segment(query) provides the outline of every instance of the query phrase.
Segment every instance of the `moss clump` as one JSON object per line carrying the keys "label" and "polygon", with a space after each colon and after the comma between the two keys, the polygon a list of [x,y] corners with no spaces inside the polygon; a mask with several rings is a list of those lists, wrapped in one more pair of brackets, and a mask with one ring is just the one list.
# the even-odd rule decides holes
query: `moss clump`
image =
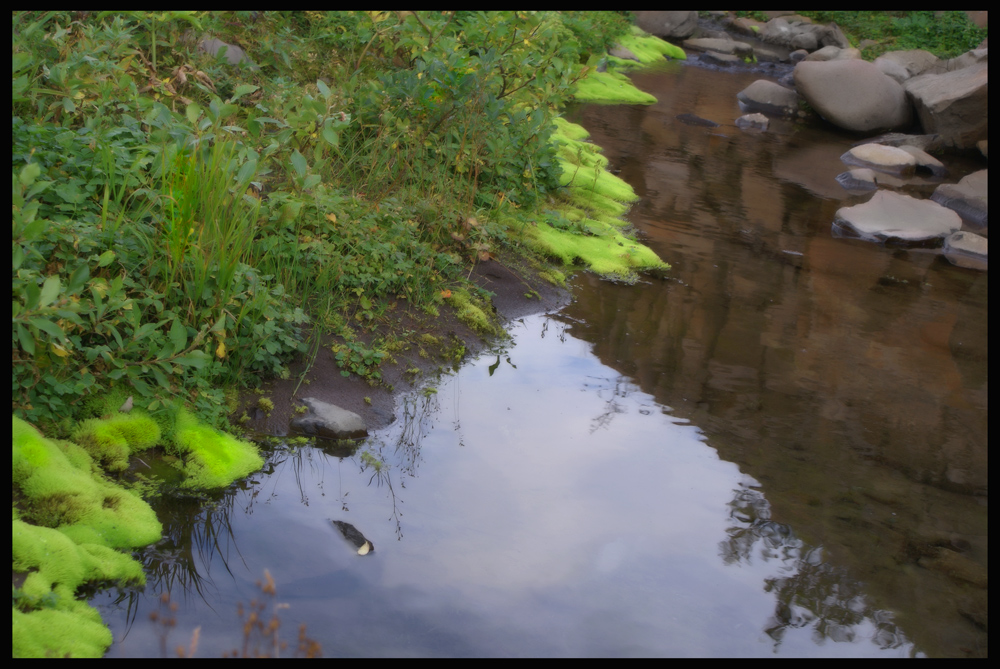
{"label": "moss clump", "polygon": [[258,406],[265,414],[270,415],[274,408],[273,402],[268,398],[260,397],[257,402]]}
{"label": "moss clump", "polygon": [[113,640],[110,631],[102,624],[98,611],[76,599],[76,590],[87,581],[112,581],[143,584],[142,565],[118,549],[131,549],[158,541],[163,530],[152,509],[138,496],[105,479],[88,452],[74,443],[47,439],[32,426],[14,416],[12,423],[12,489],[22,513],[15,509],[12,524],[12,571],[27,574],[22,587],[14,591],[12,617],[12,654],[16,657],[70,656],[75,657],[100,657]]}
{"label": "moss clump", "polygon": [[72,440],[80,445],[109,471],[124,471],[129,465],[129,455],[156,445],[161,437],[161,430],[155,421],[148,416],[136,411],[128,414],[116,414],[106,419],[89,419],[80,424],[72,434]]}
{"label": "moss clump", "polygon": [[89,454],[77,444],[46,439],[31,426],[15,417],[13,421],[12,462],[12,485],[25,499],[25,518],[40,525],[56,528],[80,544],[97,544],[113,548],[130,548],[147,545],[160,539],[162,528],[153,511],[141,498],[109,481],[101,475]]}
{"label": "moss clump", "polygon": [[447,299],[456,310],[457,317],[478,333],[485,336],[496,336],[502,332],[495,323],[494,319],[487,315],[487,307],[479,300],[463,289],[456,289],[451,292],[451,296]]}
{"label": "moss clump", "polygon": [[628,78],[623,73],[610,71],[602,72],[593,71],[577,83],[573,96],[577,101],[601,104],[653,104],[657,101],[655,97],[636,88]]}
{"label": "moss clump", "polygon": [[[664,61],[664,57],[681,60],[686,60],[686,55],[682,48],[647,33],[633,25],[631,33],[619,37],[617,41],[620,45],[630,50],[638,58],[641,65],[654,65]],[[609,60],[624,66],[636,66],[634,61],[615,58],[609,56]]]}
{"label": "moss clump", "polygon": [[633,190],[627,183],[606,171],[607,159],[599,153],[600,148],[582,141],[588,135],[564,119],[557,119],[554,137],[559,146],[558,157],[563,167],[562,181],[568,188],[568,194],[552,215],[523,228],[523,238],[530,247],[567,265],[582,264],[591,270],[608,278],[630,282],[637,278],[636,271],[668,268],[652,250],[627,237],[621,230],[628,224],[620,217],[627,212],[628,204],[638,199]]}
{"label": "moss clump", "polygon": [[246,476],[263,466],[263,461],[256,448],[250,443],[220,432],[205,424],[200,423],[186,410],[178,411],[173,441],[173,449],[185,458],[184,470],[187,476],[183,486],[189,488],[217,488],[227,486],[235,480]]}

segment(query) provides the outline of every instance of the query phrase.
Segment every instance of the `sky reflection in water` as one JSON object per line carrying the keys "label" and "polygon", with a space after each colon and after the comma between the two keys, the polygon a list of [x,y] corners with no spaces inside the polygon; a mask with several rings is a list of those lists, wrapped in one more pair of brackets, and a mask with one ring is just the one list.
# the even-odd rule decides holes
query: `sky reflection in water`
{"label": "sky reflection in water", "polygon": [[[406,397],[400,421],[372,437],[371,444],[390,466],[379,475],[355,457],[341,461],[311,447],[273,457],[274,471],[229,500],[226,531],[187,555],[200,589],[174,587],[172,596],[180,606],[171,643],[186,642],[195,626],[202,626],[199,656],[217,655],[241,645],[235,604],[258,595],[254,583],[267,568],[276,580],[284,638],[292,640],[302,622],[328,655],[389,655],[826,656],[909,655],[914,651],[887,614],[868,607],[861,585],[823,561],[822,549],[802,545],[793,528],[771,521],[765,490],[731,463],[722,461],[697,427],[686,424],[590,353],[590,345],[569,335],[563,323],[535,315],[514,328],[515,343],[504,352],[485,355],[441,382],[436,393]],[[110,656],[158,655],[158,629],[147,619],[168,576],[131,601],[112,606],[112,594],[93,599],[116,634]],[[355,556],[330,523],[330,518],[351,522],[375,543],[374,555]],[[135,616],[124,642],[128,616]]]}

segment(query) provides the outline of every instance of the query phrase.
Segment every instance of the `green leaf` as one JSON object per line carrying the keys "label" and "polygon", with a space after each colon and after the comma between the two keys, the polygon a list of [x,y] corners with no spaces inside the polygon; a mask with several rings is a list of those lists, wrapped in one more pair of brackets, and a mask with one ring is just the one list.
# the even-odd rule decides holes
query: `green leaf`
{"label": "green leaf", "polygon": [[331,94],[331,91],[325,82],[320,79],[318,79],[316,83],[320,93],[325,98],[329,98]]}
{"label": "green leaf", "polygon": [[55,300],[60,291],[60,281],[58,276],[48,276],[42,287],[39,299],[38,306],[43,307],[47,306]]}
{"label": "green leaf", "polygon": [[187,106],[185,113],[188,120],[191,124],[195,124],[202,112],[202,108],[196,103],[192,103]]}
{"label": "green leaf", "polygon": [[171,326],[168,336],[176,351],[182,350],[186,347],[187,341],[187,334],[186,329],[179,320],[174,320]]}
{"label": "green leaf", "polygon": [[234,102],[243,96],[258,90],[259,86],[247,84],[244,84],[237,86],[229,102]]}
{"label": "green leaf", "polygon": [[297,150],[295,150],[292,155],[290,160],[293,168],[300,178],[306,174],[308,167],[305,157]]}
{"label": "green leaf", "polygon": [[23,350],[30,355],[34,355],[35,349],[34,340],[29,331],[21,323],[17,323],[17,332],[19,341]]}
{"label": "green leaf", "polygon": [[23,167],[19,175],[19,180],[22,185],[27,186],[31,185],[41,173],[41,167],[36,163],[29,163]]}
{"label": "green leaf", "polygon": [[322,135],[325,141],[334,147],[339,147],[339,133],[329,126],[325,126],[322,132]]}
{"label": "green leaf", "polygon": [[29,322],[37,328],[51,335],[60,339],[64,338],[65,334],[61,328],[56,324],[44,318],[30,318]]}
{"label": "green leaf", "polygon": [[115,251],[109,250],[101,254],[98,263],[99,267],[106,267],[114,261],[115,257]]}
{"label": "green leaf", "polygon": [[183,356],[180,356],[173,361],[179,365],[192,367],[199,369],[203,367],[211,361],[211,357],[203,351],[197,350]]}

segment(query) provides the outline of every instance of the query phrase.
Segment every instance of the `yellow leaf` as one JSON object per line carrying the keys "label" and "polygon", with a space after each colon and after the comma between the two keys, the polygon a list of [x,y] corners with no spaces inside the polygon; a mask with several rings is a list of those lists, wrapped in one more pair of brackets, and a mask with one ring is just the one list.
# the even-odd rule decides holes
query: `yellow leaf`
{"label": "yellow leaf", "polygon": [[226,357],[226,348],[224,340],[219,342],[219,344],[216,350],[216,354],[218,358],[222,359]]}
{"label": "yellow leaf", "polygon": [[326,215],[326,218],[331,222],[335,224],[337,223],[337,218],[335,214],[331,213]]}
{"label": "yellow leaf", "polygon": [[52,347],[55,354],[60,357],[66,357],[70,355],[68,351],[64,348],[58,344],[54,343],[53,342]]}

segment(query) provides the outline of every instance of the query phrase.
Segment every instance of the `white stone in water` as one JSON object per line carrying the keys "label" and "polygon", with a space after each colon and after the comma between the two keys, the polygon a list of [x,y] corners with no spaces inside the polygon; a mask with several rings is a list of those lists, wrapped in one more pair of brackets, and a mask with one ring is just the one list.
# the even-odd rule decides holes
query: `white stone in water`
{"label": "white stone in water", "polygon": [[845,164],[871,168],[896,173],[912,172],[917,163],[916,157],[906,151],[899,148],[878,144],[871,143],[857,146],[842,155],[841,159]]}
{"label": "white stone in water", "polygon": [[961,218],[953,211],[928,200],[922,200],[889,191],[879,191],[867,203],[839,209],[835,214],[834,224],[854,232],[865,239],[909,243],[915,243],[944,238],[961,228]]}

